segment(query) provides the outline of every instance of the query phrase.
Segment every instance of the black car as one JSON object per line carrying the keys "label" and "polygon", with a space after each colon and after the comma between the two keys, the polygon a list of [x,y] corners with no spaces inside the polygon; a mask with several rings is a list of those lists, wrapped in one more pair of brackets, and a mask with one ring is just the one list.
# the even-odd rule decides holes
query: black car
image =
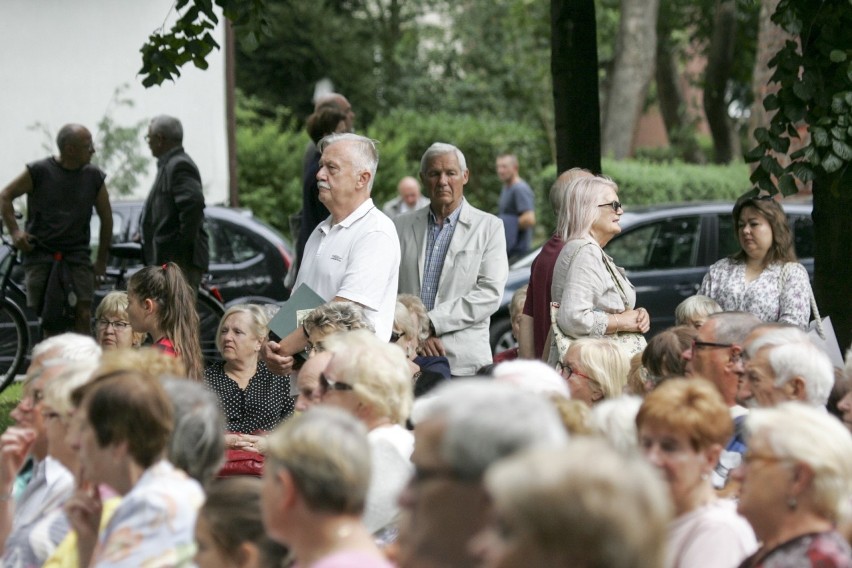
{"label": "black car", "polygon": [[[207,283],[220,292],[226,305],[245,302],[260,303],[279,302],[289,298],[290,290],[285,281],[293,259],[292,247],[288,240],[276,230],[253,216],[250,211],[219,206],[206,206],[205,211],[205,225],[209,238],[210,260]],[[139,220],[144,203],[140,201],[116,201],[112,203],[113,221],[113,243],[134,241],[139,233]],[[99,232],[99,218],[93,214],[91,231],[93,239],[97,239]],[[120,259],[111,259],[110,264],[115,267],[120,263]],[[128,272],[133,273],[138,267],[130,267]],[[96,241],[92,243],[93,250],[97,245]]]}
{"label": "black car", "polygon": [[[726,202],[713,202],[657,206],[627,210],[621,218],[622,231],[609,242],[605,248],[619,266],[623,267],[636,290],[637,298],[636,305],[647,309],[651,317],[650,336],[674,324],[674,310],[680,302],[696,293],[707,270],[714,262],[739,250],[739,244],[733,225],[732,214],[733,204]],[[510,348],[516,343],[512,336],[508,308],[514,291],[529,282],[530,266],[540,249],[531,253],[511,266],[500,307],[491,318],[491,343],[494,353]],[[797,255],[813,279],[814,238],[811,203],[783,203],[793,235]]]}

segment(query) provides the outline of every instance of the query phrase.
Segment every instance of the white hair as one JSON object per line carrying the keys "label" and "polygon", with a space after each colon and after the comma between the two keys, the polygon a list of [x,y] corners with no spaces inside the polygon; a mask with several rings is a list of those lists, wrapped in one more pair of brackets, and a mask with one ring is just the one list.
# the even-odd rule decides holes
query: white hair
{"label": "white hair", "polygon": [[749,357],[754,357],[762,349],[767,349],[767,360],[774,376],[775,387],[781,387],[795,377],[801,377],[805,383],[807,402],[817,407],[825,407],[834,384],[834,368],[828,356],[819,348],[813,344],[802,330],[792,327],[786,327],[773,330],[755,339],[749,346],[747,350]]}
{"label": "white hair", "polygon": [[368,184],[367,190],[371,191],[376,176],[377,168],[379,161],[379,156],[375,140],[355,134],[346,132],[348,133],[336,133],[330,134],[322,138],[317,146],[321,154],[330,146],[338,142],[354,142],[351,146],[354,151],[350,158],[354,167],[356,172],[367,171],[370,173],[370,180]]}
{"label": "white hair", "polygon": [[101,356],[102,350],[95,340],[90,336],[74,333],[63,333],[44,340],[33,347],[31,357],[34,359],[50,353],[50,359],[62,359],[68,361],[73,361],[97,359]]}
{"label": "white hair", "polygon": [[593,429],[605,437],[614,448],[623,454],[629,454],[637,450],[637,431],[636,418],[643,401],[642,397],[631,395],[623,395],[618,397],[604,400],[593,406],[591,412],[591,424]]}
{"label": "white hair", "polygon": [[499,459],[523,449],[542,446],[560,446],[566,443],[568,436],[554,406],[542,396],[522,391],[516,387],[483,379],[455,380],[438,388],[429,405],[424,407],[418,422],[433,420],[443,421],[446,426],[440,448],[441,456],[460,476],[470,479],[479,478],[490,465]]}
{"label": "white hair", "polygon": [[421,159],[420,173],[425,174],[428,166],[435,157],[444,155],[450,153],[455,153],[460,169],[462,173],[468,170],[465,157],[459,148],[451,144],[440,142],[435,142],[426,150]]}
{"label": "white hair", "polygon": [[[746,420],[746,426],[751,437],[764,436],[774,454],[778,457],[806,464],[813,472],[812,499],[816,512],[833,522],[848,514],[852,492],[852,435],[841,422],[824,411],[796,402],[787,402],[773,408],[755,409],[750,412]],[[778,495],[777,499],[785,499],[786,495]]]}
{"label": "white hair", "polygon": [[498,364],[494,369],[492,375],[496,382],[511,384],[531,393],[549,395],[554,394],[570,399],[570,391],[565,380],[554,368],[540,361],[520,359]]}

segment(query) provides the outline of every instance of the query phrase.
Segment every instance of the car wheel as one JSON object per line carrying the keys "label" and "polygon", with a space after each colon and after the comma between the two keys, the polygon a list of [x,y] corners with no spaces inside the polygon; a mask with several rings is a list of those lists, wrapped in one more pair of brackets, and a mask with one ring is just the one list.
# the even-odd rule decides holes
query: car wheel
{"label": "car wheel", "polygon": [[493,356],[499,353],[515,347],[517,343],[512,333],[511,319],[507,318],[492,321],[490,328],[490,340]]}

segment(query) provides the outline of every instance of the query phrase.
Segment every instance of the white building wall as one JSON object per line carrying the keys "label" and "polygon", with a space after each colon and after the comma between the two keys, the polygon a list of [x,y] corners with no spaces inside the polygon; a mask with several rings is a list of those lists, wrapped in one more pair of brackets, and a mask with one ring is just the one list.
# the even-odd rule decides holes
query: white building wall
{"label": "white building wall", "polygon": [[[202,71],[190,64],[181,69],[181,75],[176,82],[144,89],[137,73],[141,66],[140,48],[150,33],[165,23],[168,30],[177,15],[170,11],[174,0],[0,0],[0,188],[24,169],[26,163],[47,156],[43,148],[44,134],[27,128],[38,121],[47,125],[54,135],[64,123],[77,122],[87,126],[95,134],[96,123],[107,113],[115,88],[125,83],[131,85],[124,95],[135,102],[134,108],[118,107],[112,115],[119,125],[131,125],[159,114],[168,114],[178,117],[184,125],[184,146],[199,166],[208,204],[226,200],[228,183],[225,103],[224,50],[214,50],[208,58],[209,69]],[[136,191],[139,197],[146,195],[156,172],[154,158]],[[224,29],[221,23],[212,34],[224,49]],[[149,156],[147,146],[142,139],[142,153]]]}

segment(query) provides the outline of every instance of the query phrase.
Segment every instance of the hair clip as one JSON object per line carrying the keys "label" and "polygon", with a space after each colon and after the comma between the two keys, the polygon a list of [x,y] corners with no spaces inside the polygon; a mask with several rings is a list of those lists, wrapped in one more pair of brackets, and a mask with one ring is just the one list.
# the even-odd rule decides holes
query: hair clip
{"label": "hair clip", "polygon": [[166,271],[167,269],[167,263],[164,263],[161,268],[162,268],[163,271]]}

